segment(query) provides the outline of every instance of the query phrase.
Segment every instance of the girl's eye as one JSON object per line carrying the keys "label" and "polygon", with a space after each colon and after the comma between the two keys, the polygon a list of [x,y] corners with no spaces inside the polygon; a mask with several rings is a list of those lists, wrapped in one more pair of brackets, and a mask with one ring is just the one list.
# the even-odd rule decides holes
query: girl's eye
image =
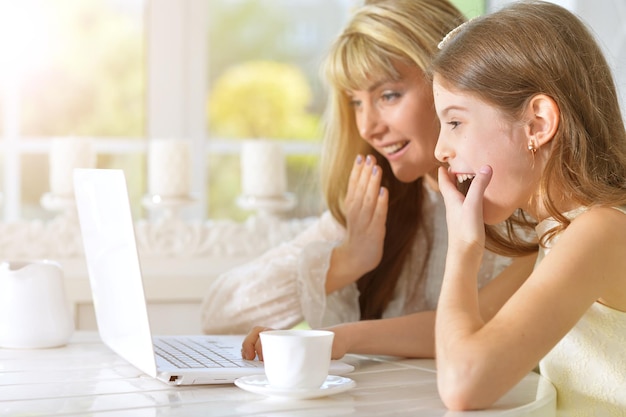
{"label": "girl's eye", "polygon": [[460,122],[456,121],[453,121],[446,123],[452,127],[451,131],[452,130],[453,130],[460,125]]}

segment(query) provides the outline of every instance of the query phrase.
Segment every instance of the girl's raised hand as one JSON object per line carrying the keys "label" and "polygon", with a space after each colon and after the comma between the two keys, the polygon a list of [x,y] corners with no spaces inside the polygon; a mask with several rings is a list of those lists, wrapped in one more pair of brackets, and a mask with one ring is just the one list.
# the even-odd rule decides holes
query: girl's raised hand
{"label": "girl's raised hand", "polygon": [[489,166],[483,166],[476,175],[471,184],[466,196],[457,190],[456,183],[456,176],[444,167],[439,167],[438,179],[439,185],[446,207],[446,218],[448,227],[449,245],[459,244],[468,245],[477,245],[482,249],[485,244],[484,220],[483,211],[483,202],[485,190],[491,179],[493,169]]}

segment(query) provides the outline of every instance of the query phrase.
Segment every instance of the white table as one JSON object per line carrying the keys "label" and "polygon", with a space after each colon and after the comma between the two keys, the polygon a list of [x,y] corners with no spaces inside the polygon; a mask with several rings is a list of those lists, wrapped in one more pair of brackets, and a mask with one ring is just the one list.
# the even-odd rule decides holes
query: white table
{"label": "white table", "polygon": [[0,349],[0,416],[58,416],[62,415],[138,417],[151,416],[319,416],[326,417],[340,415],[369,416],[479,416],[555,416],[556,390],[546,379],[534,373],[528,375],[490,410],[462,413],[446,411],[437,393],[434,361],[350,355],[345,360],[357,368],[348,376],[356,381],[357,387],[330,397],[299,401],[270,398],[244,391],[232,384],[188,387],[171,387],[144,375],[108,349],[94,332],[77,332],[70,344],[63,348],[34,350],[18,350]]}

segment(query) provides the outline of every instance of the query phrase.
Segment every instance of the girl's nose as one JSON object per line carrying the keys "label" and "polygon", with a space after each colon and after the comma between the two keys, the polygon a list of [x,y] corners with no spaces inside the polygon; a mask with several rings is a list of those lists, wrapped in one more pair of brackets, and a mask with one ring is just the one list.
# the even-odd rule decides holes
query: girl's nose
{"label": "girl's nose", "polygon": [[438,138],[437,143],[435,149],[435,155],[436,159],[443,163],[448,162],[452,155],[452,149],[447,143],[444,137],[440,134]]}

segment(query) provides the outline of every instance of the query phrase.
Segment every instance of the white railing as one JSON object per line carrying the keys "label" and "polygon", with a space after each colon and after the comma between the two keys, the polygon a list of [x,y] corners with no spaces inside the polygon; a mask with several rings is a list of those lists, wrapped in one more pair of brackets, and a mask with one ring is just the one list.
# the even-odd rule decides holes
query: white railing
{"label": "white railing", "polygon": [[[267,250],[293,238],[313,222],[314,218],[290,219],[264,213],[251,216],[241,223],[230,220],[186,220],[160,207],[152,207],[148,217],[135,220],[135,232],[144,280],[144,286],[149,312],[155,331],[173,333],[200,332],[200,316],[198,308],[211,283],[220,273],[257,257]],[[66,293],[73,310],[77,329],[94,329],[96,325],[78,221],[73,201],[69,200],[48,209],[56,215],[49,220],[37,219],[31,220],[17,218],[0,222],[0,258],[14,260],[52,259],[61,263],[64,271]],[[117,154],[146,152],[148,141],[135,139],[117,140],[98,139],[93,142],[96,153]],[[26,153],[49,153],[51,139],[27,139],[8,145],[2,142],[4,155],[18,155]],[[207,142],[206,151],[216,153],[239,153],[240,143],[229,141]],[[317,144],[285,143],[286,153],[301,154],[319,152]],[[9,164],[4,174],[18,188],[21,178],[6,172],[8,168],[19,170],[19,164]],[[9,202],[7,198],[16,198],[9,193],[4,200],[19,210],[19,201]],[[8,153],[7,146],[14,146]]]}
{"label": "white railing", "polygon": [[[196,333],[201,331],[199,306],[211,283],[220,273],[255,258],[267,250],[293,238],[313,222],[313,218],[288,220],[270,216],[253,216],[243,223],[228,221],[186,222],[176,217],[165,217],[154,221],[140,220],[135,223],[136,240],[140,257],[149,315],[155,332],[166,333]],[[74,314],[76,327],[80,329],[96,329],[96,324],[93,312],[91,292],[83,253],[81,236],[76,214],[73,210],[68,210],[49,221],[34,220],[0,223],[0,254],[3,259],[19,260],[50,259],[60,262],[63,267],[66,293]]]}

